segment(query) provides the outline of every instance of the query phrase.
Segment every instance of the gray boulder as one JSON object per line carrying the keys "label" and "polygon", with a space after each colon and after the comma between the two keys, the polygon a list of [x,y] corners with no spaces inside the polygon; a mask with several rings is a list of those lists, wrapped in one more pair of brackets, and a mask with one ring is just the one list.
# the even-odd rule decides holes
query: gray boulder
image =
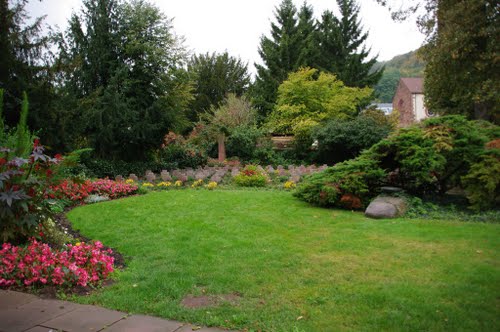
{"label": "gray boulder", "polygon": [[407,203],[403,198],[390,196],[385,196],[381,195],[376,198],[370,203],[365,212],[365,216],[376,219],[393,218],[399,217],[405,214],[407,207]]}

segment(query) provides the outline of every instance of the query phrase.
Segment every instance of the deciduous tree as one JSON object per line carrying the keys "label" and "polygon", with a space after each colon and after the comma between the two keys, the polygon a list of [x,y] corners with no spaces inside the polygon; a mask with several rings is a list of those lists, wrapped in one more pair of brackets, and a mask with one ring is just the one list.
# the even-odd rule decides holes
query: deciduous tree
{"label": "deciduous tree", "polygon": [[309,68],[304,68],[290,74],[287,80],[282,83],[279,88],[277,104],[271,115],[267,125],[269,129],[275,133],[286,134],[296,134],[301,131],[311,128],[323,121],[334,119],[347,119],[353,117],[359,113],[359,106],[372,94],[373,90],[369,88],[358,88],[348,87],[334,75]]}
{"label": "deciduous tree", "polygon": [[190,106],[189,119],[194,122],[199,121],[199,116],[204,112],[210,110],[211,107],[218,107],[225,97],[230,93],[241,96],[247,91],[250,85],[250,78],[247,64],[237,57],[230,56],[227,52],[222,53],[193,55],[188,63],[188,71],[194,83],[194,99]]}

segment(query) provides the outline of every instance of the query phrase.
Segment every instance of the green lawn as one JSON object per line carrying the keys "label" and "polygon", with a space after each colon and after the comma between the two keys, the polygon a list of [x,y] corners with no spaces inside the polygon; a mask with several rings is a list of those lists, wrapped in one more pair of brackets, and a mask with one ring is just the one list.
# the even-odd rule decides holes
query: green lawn
{"label": "green lawn", "polygon": [[[386,220],[369,220],[359,213],[310,207],[286,192],[266,191],[227,191],[185,190],[153,193],[142,196],[81,207],[69,212],[68,217],[83,234],[117,249],[127,257],[128,268],[116,274],[116,283],[88,297],[76,298],[81,303],[93,303],[120,310],[157,316],[206,325],[240,329],[273,331],[401,330],[500,331],[500,225],[446,221]],[[238,304],[225,303],[220,306],[200,309],[187,309],[179,304],[186,295],[216,294],[242,294]]]}

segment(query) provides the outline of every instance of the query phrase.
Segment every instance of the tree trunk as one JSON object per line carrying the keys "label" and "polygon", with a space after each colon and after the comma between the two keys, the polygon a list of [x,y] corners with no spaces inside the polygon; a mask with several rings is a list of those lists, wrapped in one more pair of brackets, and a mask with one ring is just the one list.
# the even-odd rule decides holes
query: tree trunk
{"label": "tree trunk", "polygon": [[226,134],[222,133],[218,136],[218,161],[223,163],[226,158],[225,139],[225,135]]}

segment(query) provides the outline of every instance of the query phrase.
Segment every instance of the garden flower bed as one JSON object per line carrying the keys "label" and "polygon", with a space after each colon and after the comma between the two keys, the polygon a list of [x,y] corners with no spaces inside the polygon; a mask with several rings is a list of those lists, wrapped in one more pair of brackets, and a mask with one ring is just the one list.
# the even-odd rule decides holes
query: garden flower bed
{"label": "garden flower bed", "polygon": [[[271,165],[266,166],[254,165],[248,165],[244,167],[240,165],[228,165],[224,166],[206,166],[195,169],[189,168],[184,169],[164,170],[158,175],[148,171],[144,176],[140,178],[135,174],[130,174],[124,183],[134,184],[142,183],[141,187],[150,190],[161,190],[186,187],[214,189],[220,185],[260,186],[258,187],[268,186],[276,189],[281,188],[288,190],[293,189],[305,176],[323,171],[328,167],[326,165],[318,166],[314,165],[306,166],[302,165],[298,166],[290,165],[286,167],[279,165],[275,168]],[[118,181],[124,181],[123,177],[120,176],[115,179]]]}
{"label": "garden flower bed", "polygon": [[42,286],[47,285],[60,286],[67,289],[77,286],[96,286],[106,279],[113,270],[114,259],[110,249],[104,250],[101,242],[87,243],[79,242],[73,245],[69,244],[59,249],[51,248],[48,244],[32,239],[27,247],[19,246],[14,246],[8,243],[4,243],[0,252],[0,288],[30,286]]}

